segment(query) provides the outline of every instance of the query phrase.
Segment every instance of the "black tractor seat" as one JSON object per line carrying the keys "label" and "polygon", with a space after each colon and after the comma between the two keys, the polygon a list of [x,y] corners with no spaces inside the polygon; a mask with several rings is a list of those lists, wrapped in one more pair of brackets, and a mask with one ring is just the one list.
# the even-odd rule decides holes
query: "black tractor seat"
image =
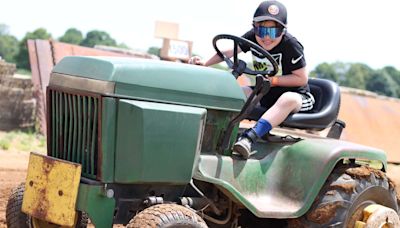
{"label": "black tractor seat", "polygon": [[[284,127],[301,129],[314,130],[322,130],[329,127],[333,125],[337,119],[339,111],[340,105],[340,93],[339,86],[334,82],[329,80],[323,79],[317,79],[313,78],[308,81],[310,88],[310,90],[315,99],[315,103],[313,109],[309,111],[292,114],[287,117],[287,119],[279,126]],[[266,110],[266,108],[260,106],[256,106],[249,115],[246,119],[253,120],[258,120],[263,114]]]}

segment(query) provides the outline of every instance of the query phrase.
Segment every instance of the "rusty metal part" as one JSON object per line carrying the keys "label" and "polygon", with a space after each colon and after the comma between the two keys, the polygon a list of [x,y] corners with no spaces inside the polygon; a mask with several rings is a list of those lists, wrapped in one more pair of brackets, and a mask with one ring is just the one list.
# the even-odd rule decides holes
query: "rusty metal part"
{"label": "rusty metal part", "polygon": [[144,58],[153,58],[148,55],[136,55],[138,54],[128,52],[124,53],[102,50],[59,42],[48,40],[28,40],[27,43],[32,75],[32,81],[34,85],[37,102],[38,111],[37,111],[40,122],[40,130],[43,134],[47,134],[46,127],[46,104],[45,100],[46,96],[46,88],[49,84],[50,74],[55,64],[56,64],[63,58],[67,56],[112,56],[121,57]]}
{"label": "rusty metal part", "polygon": [[52,73],[51,75],[51,79],[49,85],[50,86],[61,86],[65,88],[71,88],[75,90],[81,90],[89,92],[98,93],[114,93],[115,87],[115,82],[102,81],[88,78],[76,77],[70,75],[66,75],[57,73]]}
{"label": "rusty metal part", "polygon": [[371,204],[363,209],[362,214],[362,220],[356,222],[354,228],[378,228],[376,227],[385,228],[396,228],[400,227],[400,221],[399,216],[396,212],[396,211],[390,208],[377,204]]}
{"label": "rusty metal part", "polygon": [[[57,140],[55,135],[50,134],[53,127],[51,119],[53,114],[51,113],[52,109],[52,105],[50,97],[50,94],[55,91],[64,94],[68,94],[72,96],[79,96],[96,98],[100,101],[98,105],[98,110],[102,110],[103,104],[102,99],[102,95],[98,93],[91,92],[62,87],[50,85],[47,88],[47,97],[48,95],[47,102],[48,111],[47,118],[47,125],[48,137],[47,141],[48,149],[47,147],[48,155],[57,158],[63,159],[63,156],[60,157],[53,152],[57,152],[59,153],[62,151],[58,150],[52,149],[53,140]],[[97,168],[95,172],[96,172],[96,176],[97,180],[101,180],[102,174],[101,165],[103,161],[102,147],[98,146],[97,153],[97,161],[95,158],[94,164]],[[98,135],[96,145],[101,145],[100,144],[102,137],[102,123],[103,122],[99,121],[97,127],[98,131]],[[100,120],[102,119],[102,112],[98,112],[97,120]],[[85,173],[85,169],[81,170]],[[68,155],[63,154],[64,157]],[[63,140],[61,143],[62,144]],[[68,141],[63,141],[66,142]]]}
{"label": "rusty metal part", "polygon": [[75,210],[81,171],[81,166],[75,163],[62,161],[57,159],[35,153],[31,153],[28,169],[24,195],[21,211],[39,220],[32,219],[37,222],[44,221],[66,226],[72,226],[76,222],[77,214],[76,210]]}
{"label": "rusty metal part", "polygon": [[222,225],[226,224],[231,220],[232,216],[232,210],[233,204],[232,206],[232,201],[229,200],[229,204],[227,213],[224,219],[217,219],[210,216],[206,214],[202,214],[201,216],[205,219],[216,224]]}
{"label": "rusty metal part", "polygon": [[35,93],[35,97],[37,101],[37,114],[39,118],[40,124],[40,129],[43,134],[46,134],[46,105],[45,101],[46,95],[46,89],[45,89],[49,82],[50,72],[54,65],[54,62],[52,56],[52,50],[49,41],[41,40],[28,40],[27,43],[32,75],[32,80],[34,87]]}
{"label": "rusty metal part", "polygon": [[346,227],[347,228],[353,228],[357,226],[358,222],[363,220],[364,209],[373,203],[371,202],[363,202],[362,204],[358,206],[356,210],[352,213],[347,222]]}
{"label": "rusty metal part", "polygon": [[[70,228],[65,226],[61,227],[58,225],[47,222],[36,218],[32,217],[30,222],[31,228]],[[75,224],[71,227],[75,227],[77,219],[75,219]]]}

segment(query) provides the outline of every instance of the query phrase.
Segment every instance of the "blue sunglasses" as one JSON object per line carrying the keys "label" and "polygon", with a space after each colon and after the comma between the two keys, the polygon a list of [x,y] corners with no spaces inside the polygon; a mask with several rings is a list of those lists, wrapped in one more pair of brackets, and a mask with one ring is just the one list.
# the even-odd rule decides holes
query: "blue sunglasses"
{"label": "blue sunglasses", "polygon": [[254,25],[254,30],[256,35],[261,38],[263,38],[268,35],[271,39],[275,39],[281,35],[283,33],[284,29],[284,28],[273,27],[255,26]]}

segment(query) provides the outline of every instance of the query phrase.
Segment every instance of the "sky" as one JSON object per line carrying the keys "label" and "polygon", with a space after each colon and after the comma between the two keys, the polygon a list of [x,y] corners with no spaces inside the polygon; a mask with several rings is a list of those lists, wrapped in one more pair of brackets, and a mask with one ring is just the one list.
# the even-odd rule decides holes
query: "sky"
{"label": "sky", "polygon": [[[140,0],[115,0],[111,1],[97,0],[65,0],[49,1],[37,0],[33,1],[9,0],[1,3],[0,24],[8,25],[10,34],[22,39],[27,32],[31,32],[38,28],[43,27],[55,38],[61,37],[68,28],[76,28],[85,34],[92,30],[99,30],[106,31],[119,43],[124,43],[133,49],[146,51],[151,46],[161,47],[163,40],[154,36],[155,25],[156,21],[165,21],[179,24],[179,39],[193,41],[193,52],[205,58],[209,57],[215,53],[212,44],[212,38],[219,34],[243,35],[251,26],[254,12],[261,0],[200,0],[196,1],[188,0]],[[353,63],[364,63],[376,70],[385,66],[393,66],[400,70],[400,31],[398,23],[400,23],[400,1],[396,0],[300,0],[280,0],[286,5],[288,13],[288,32],[295,36],[303,45],[306,59],[310,70],[322,62],[332,63],[337,61]]]}

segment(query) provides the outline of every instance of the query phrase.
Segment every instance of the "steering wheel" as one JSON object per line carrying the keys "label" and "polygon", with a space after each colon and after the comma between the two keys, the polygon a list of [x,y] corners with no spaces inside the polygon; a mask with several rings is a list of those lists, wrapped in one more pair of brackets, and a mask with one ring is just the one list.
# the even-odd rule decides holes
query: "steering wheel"
{"label": "steering wheel", "polygon": [[[257,44],[244,38],[226,34],[221,34],[214,37],[213,41],[213,45],[219,57],[223,59],[227,63],[228,67],[232,69],[232,74],[236,77],[240,76],[241,74],[246,73],[252,75],[258,75],[260,74],[264,76],[274,76],[278,71],[278,64],[269,52],[264,49]],[[273,67],[273,70],[256,71],[248,68],[246,62],[238,58],[238,48],[239,44],[244,45],[242,44],[249,46],[251,50],[261,54],[260,58],[267,58],[271,63]],[[216,42],[223,39],[233,40],[234,44],[233,48],[234,52],[233,57],[233,61],[221,52],[217,46]]]}

